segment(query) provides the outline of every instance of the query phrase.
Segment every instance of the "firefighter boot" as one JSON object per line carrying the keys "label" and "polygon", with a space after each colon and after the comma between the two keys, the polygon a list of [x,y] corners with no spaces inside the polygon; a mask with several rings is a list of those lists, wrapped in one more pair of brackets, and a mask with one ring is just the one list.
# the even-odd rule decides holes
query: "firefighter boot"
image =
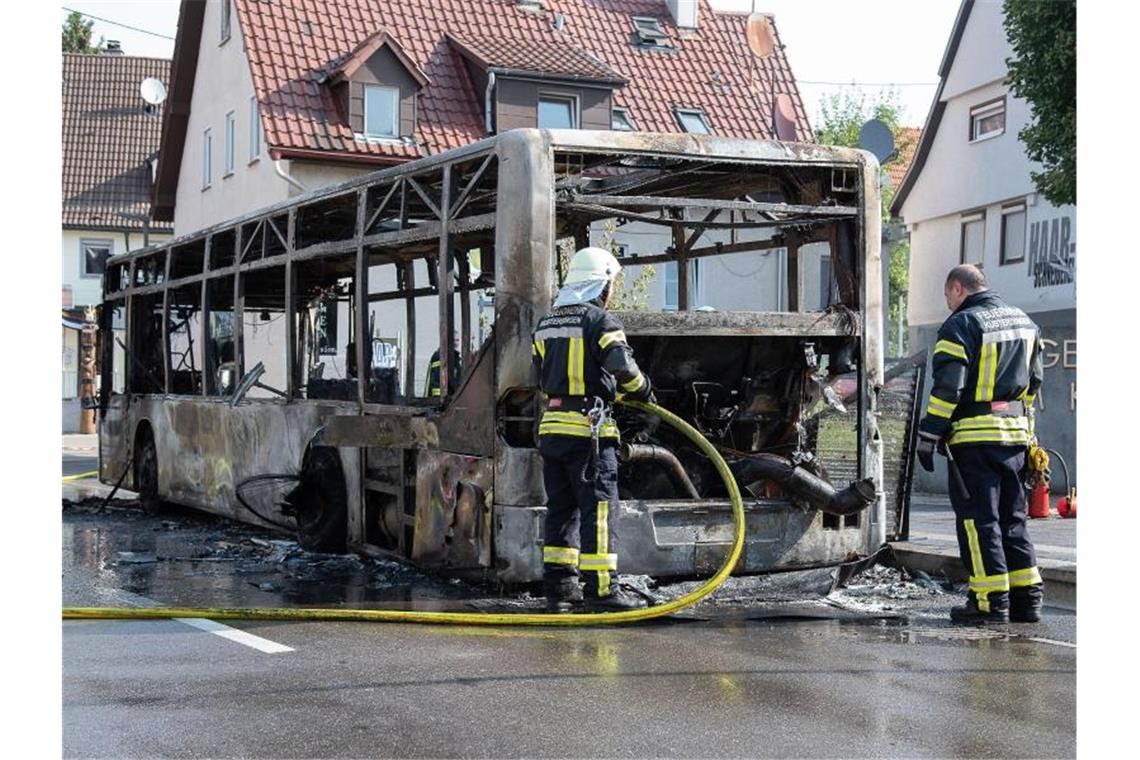
{"label": "firefighter boot", "polygon": [[648,606],[645,598],[638,594],[622,586],[615,578],[610,586],[609,593],[605,595],[597,595],[594,584],[587,582],[587,591],[585,595],[585,603],[588,610],[593,612],[622,611],[640,609]]}
{"label": "firefighter boot", "polygon": [[1009,613],[1010,621],[1018,623],[1035,623],[1041,621],[1043,602],[1043,584],[1033,584],[1033,585],[1011,589]]}
{"label": "firefighter boot", "polygon": [[550,612],[568,612],[581,605],[583,598],[580,585],[576,576],[565,576],[554,578],[545,578],[543,584],[546,601],[546,610]]}
{"label": "firefighter boot", "polygon": [[951,619],[954,623],[970,625],[995,624],[1004,624],[1010,622],[1010,616],[1008,592],[992,593],[988,595],[989,611],[983,611],[979,609],[975,595],[972,591],[968,593],[966,604],[951,608],[950,615]]}

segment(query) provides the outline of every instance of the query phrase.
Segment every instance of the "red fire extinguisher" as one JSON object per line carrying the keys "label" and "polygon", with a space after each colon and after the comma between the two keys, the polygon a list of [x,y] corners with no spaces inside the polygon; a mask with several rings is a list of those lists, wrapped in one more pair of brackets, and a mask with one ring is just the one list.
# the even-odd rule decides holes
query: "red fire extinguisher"
{"label": "red fire extinguisher", "polygon": [[1027,485],[1031,488],[1028,503],[1028,517],[1037,519],[1049,517],[1050,512],[1049,481],[1050,472],[1049,467],[1049,455],[1045,449],[1033,443],[1029,448],[1027,455]]}
{"label": "red fire extinguisher", "polygon": [[1076,518],[1076,489],[1072,486],[1069,475],[1067,464],[1062,456],[1056,450],[1048,449],[1048,453],[1060,462],[1065,481],[1065,491],[1066,495],[1061,498],[1056,505],[1057,513],[1063,518]]}

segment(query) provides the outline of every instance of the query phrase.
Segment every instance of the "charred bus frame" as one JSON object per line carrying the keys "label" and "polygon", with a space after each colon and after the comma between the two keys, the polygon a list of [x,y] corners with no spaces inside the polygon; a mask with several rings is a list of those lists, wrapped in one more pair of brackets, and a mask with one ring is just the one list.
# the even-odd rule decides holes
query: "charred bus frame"
{"label": "charred bus frame", "polygon": [[[677,311],[622,313],[629,339],[658,388],[659,402],[698,425],[733,458],[740,483],[750,487],[745,573],[834,564],[876,551],[896,528],[887,524],[878,397],[884,384],[878,164],[868,153],[849,149],[690,135],[516,129],[466,147],[360,177],[108,262],[101,315],[100,478],[111,483],[124,473],[149,502],[171,501],[261,525],[297,525],[306,545],[400,554],[426,567],[522,582],[540,578],[544,492],[534,434],[542,403],[532,372],[530,338],[560,281],[559,239],[583,246],[602,220],[664,229],[671,243],[658,253],[626,256],[626,266],[677,262]],[[732,534],[728,500],[683,447],[645,419],[628,412],[627,471],[618,517],[623,572],[692,576],[718,564]],[[694,311],[688,261],[744,253],[761,256],[786,251],[786,311]],[[350,346],[343,377],[327,381],[312,373],[313,309],[326,298],[348,313]],[[454,373],[452,352],[442,350],[439,399],[415,395],[417,304],[435,298],[439,346],[462,345],[463,374]],[[825,310],[804,310],[798,253],[811,244],[826,246],[838,302]],[[250,365],[255,313],[271,323],[284,316],[283,381],[262,383],[263,363]],[[403,312],[403,366],[382,372],[373,365],[373,323]],[[289,498],[256,511],[237,496],[247,482],[274,476],[292,480]],[[482,345],[472,347],[475,292],[493,293],[494,325]],[[830,486],[821,451],[839,448],[856,492]],[[822,421],[835,409],[845,410],[840,427],[825,432]],[[827,499],[853,495],[861,503],[829,509]],[[716,230],[734,230],[732,241],[709,241]],[[111,383],[115,364],[126,369],[120,388]],[[834,389],[848,376],[847,395]]]}

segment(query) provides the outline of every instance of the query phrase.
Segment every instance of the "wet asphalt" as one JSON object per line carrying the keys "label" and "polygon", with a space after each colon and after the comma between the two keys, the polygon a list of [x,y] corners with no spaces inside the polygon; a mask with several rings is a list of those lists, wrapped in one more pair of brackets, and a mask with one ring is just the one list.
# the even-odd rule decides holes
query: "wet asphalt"
{"label": "wet asphalt", "polygon": [[[780,580],[733,581],[714,600],[679,618],[625,627],[555,630],[350,623],[268,623],[229,621],[215,633],[178,621],[64,621],[63,626],[63,755],[69,757],[1069,757],[1075,756],[1075,615],[1050,609],[1043,623],[987,629],[951,627],[945,612],[959,598],[937,581],[876,567],[829,595],[830,572],[803,573]],[[396,561],[303,552],[287,538],[184,510],[153,517],[120,500],[98,514],[93,503],[65,506],[62,519],[64,606],[427,606],[457,609],[523,609],[538,604],[527,592],[434,578]],[[680,587],[653,591],[673,597]],[[233,640],[235,630],[257,638]]]}

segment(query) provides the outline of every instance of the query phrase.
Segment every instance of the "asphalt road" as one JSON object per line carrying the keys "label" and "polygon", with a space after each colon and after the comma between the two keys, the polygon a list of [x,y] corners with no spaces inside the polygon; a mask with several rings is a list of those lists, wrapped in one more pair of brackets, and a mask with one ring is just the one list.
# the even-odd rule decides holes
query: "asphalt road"
{"label": "asphalt road", "polygon": [[[1045,624],[988,630],[950,627],[945,614],[955,595],[897,583],[885,585],[873,579],[832,596],[851,609],[890,610],[892,615],[846,614],[846,621],[807,618],[793,606],[711,606],[694,619],[619,628],[567,630],[410,626],[389,624],[138,621],[64,621],[63,625],[63,744],[65,757],[550,757],[555,756],[700,757],[1071,757],[1075,755],[1075,616],[1051,610]],[[445,598],[455,587],[350,558],[304,558],[275,537],[254,538],[216,519],[179,515],[157,518],[115,507],[103,514],[64,510],[64,605],[236,604],[382,604],[387,584],[411,599]]]}

